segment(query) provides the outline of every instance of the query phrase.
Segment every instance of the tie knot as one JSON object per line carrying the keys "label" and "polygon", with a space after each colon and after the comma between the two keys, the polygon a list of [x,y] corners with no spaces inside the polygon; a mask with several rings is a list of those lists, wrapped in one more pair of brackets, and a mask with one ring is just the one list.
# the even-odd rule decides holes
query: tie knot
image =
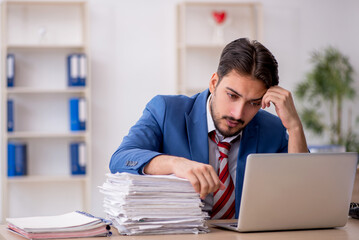
{"label": "tie knot", "polygon": [[231,144],[229,142],[219,141],[218,137],[217,136],[216,131],[211,131],[209,134],[210,139],[217,144],[218,147],[220,152],[224,153],[224,154],[228,155],[228,153],[231,147]]}

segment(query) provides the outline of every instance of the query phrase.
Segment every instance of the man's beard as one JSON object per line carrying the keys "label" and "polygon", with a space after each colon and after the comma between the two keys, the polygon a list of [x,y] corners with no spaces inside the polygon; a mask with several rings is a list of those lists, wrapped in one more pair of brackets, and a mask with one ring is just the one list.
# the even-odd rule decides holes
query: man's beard
{"label": "man's beard", "polygon": [[[240,119],[236,119],[232,117],[228,116],[218,117],[218,119],[215,115],[215,112],[213,108],[213,96],[210,104],[211,114],[216,130],[224,137],[230,137],[238,135],[243,129],[244,128],[245,124],[244,120]],[[228,120],[236,122],[240,125],[237,126],[244,126],[242,127],[240,127],[237,131],[233,132],[230,131],[233,127],[228,126],[228,131],[224,130],[219,127],[219,122],[222,120]]]}

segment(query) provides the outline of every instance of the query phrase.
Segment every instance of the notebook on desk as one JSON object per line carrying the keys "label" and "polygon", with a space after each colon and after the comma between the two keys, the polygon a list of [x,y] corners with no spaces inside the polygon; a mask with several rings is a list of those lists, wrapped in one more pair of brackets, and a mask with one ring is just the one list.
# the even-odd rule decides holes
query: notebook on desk
{"label": "notebook on desk", "polygon": [[349,208],[357,166],[358,153],[304,153],[302,154],[253,154],[248,156],[246,166],[239,217],[237,223],[217,223],[213,225],[241,232],[307,229],[340,227],[345,225],[347,221]]}

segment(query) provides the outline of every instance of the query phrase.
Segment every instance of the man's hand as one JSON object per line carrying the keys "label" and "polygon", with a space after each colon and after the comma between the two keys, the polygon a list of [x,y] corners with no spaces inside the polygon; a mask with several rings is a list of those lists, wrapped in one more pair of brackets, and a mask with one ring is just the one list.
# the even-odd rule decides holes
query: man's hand
{"label": "man's hand", "polygon": [[220,181],[212,166],[208,164],[205,164],[197,162],[182,158],[176,158],[175,161],[174,174],[179,177],[181,177],[189,180],[194,188],[196,192],[200,193],[201,199],[204,199],[209,193],[214,192],[220,188],[223,190],[224,186]]}
{"label": "man's hand", "polygon": [[308,150],[302,124],[295,107],[292,95],[289,91],[278,86],[274,86],[269,88],[262,100],[262,108],[264,109],[270,106],[270,102],[274,104],[276,112],[278,116],[281,120],[283,125],[287,129],[289,137],[288,146],[288,152],[293,153],[308,152]]}
{"label": "man's hand", "polygon": [[289,131],[302,126],[300,119],[297,113],[291,93],[289,91],[278,86],[274,86],[269,89],[263,97],[262,102],[262,108],[264,109],[267,107],[269,107],[271,102],[274,104],[276,112],[278,116],[281,120],[285,128]]}
{"label": "man's hand", "polygon": [[204,199],[209,193],[217,191],[219,188],[223,190],[225,187],[220,181],[216,173],[211,165],[201,163],[183,158],[165,155],[160,155],[151,160],[151,161],[144,169],[145,174],[174,174],[178,177],[188,179],[194,188],[196,192],[200,194],[201,199]]}

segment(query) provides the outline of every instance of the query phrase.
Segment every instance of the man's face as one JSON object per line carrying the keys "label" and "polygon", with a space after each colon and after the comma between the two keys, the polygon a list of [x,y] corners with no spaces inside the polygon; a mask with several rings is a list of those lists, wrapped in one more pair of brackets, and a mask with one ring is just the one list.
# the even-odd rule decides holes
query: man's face
{"label": "man's face", "polygon": [[211,79],[209,88],[212,95],[210,103],[210,110],[216,129],[225,137],[233,136],[237,134],[249,123],[259,110],[261,106],[262,97],[266,94],[267,89],[262,81],[255,79],[250,76],[242,75],[238,74],[234,69],[231,72],[224,76],[218,85],[217,84],[219,79],[217,73],[214,74]]}

